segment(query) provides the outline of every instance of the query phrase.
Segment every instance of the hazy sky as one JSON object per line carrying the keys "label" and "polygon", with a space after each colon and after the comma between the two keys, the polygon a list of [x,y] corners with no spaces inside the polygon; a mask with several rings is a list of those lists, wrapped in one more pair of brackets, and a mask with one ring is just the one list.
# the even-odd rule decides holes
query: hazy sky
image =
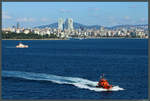
{"label": "hazy sky", "polygon": [[11,27],[17,23],[18,22],[19,22],[21,27],[34,27],[34,26],[50,24],[56,22],[57,22],[58,18],[65,18],[63,19],[69,18],[73,18],[74,22],[78,22],[82,24],[91,25],[99,25],[110,26],[122,24],[147,24],[148,22],[148,2],[3,2],[2,7],[2,23],[3,27]]}

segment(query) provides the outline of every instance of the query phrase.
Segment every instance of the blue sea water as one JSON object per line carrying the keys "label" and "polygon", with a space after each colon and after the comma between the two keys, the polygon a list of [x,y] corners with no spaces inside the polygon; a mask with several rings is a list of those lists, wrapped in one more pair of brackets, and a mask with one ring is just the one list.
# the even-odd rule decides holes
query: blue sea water
{"label": "blue sea water", "polygon": [[[14,48],[20,41],[9,40],[3,40],[2,43],[2,99],[147,99],[148,97],[148,39],[87,39],[85,40],[39,40],[21,41],[23,43],[29,45],[29,48]],[[108,92],[103,89],[97,88],[95,87],[99,78],[103,72],[108,81],[114,86],[112,90]]]}

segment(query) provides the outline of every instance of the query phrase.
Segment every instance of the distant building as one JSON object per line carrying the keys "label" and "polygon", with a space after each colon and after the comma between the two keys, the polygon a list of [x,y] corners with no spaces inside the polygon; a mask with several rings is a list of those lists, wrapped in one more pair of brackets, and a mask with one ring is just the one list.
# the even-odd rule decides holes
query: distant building
{"label": "distant building", "polygon": [[17,33],[20,33],[20,30],[18,29],[17,28],[15,32]]}
{"label": "distant building", "polygon": [[104,31],[104,27],[102,25],[100,28],[100,31]]}
{"label": "distant building", "polygon": [[63,28],[64,20],[61,18],[58,20],[58,30],[61,30],[62,32]]}
{"label": "distant building", "polygon": [[26,29],[24,31],[25,34],[29,34],[30,32],[30,30]]}
{"label": "distant building", "polygon": [[12,28],[16,28],[13,24]]}
{"label": "distant building", "polygon": [[68,18],[67,21],[67,25],[68,29],[67,27],[68,30],[73,30],[74,29],[73,26],[73,19],[72,18]]}
{"label": "distant building", "polygon": [[38,34],[40,33],[39,30],[34,30],[33,33]]}
{"label": "distant building", "polygon": [[17,29],[21,28],[20,27],[19,22],[17,22]]}

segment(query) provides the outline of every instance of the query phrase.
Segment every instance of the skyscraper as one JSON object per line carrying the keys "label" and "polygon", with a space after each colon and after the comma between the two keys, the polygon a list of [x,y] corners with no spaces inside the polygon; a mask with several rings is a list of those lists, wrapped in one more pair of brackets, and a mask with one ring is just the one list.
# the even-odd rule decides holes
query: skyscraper
{"label": "skyscraper", "polygon": [[63,27],[64,21],[61,17],[59,20],[58,18],[58,28],[59,30],[63,30]]}
{"label": "skyscraper", "polygon": [[19,26],[19,22],[17,22],[17,29],[19,29],[20,25]]}
{"label": "skyscraper", "polygon": [[72,18],[68,18],[67,20],[68,24],[67,28],[68,26],[68,30],[73,30],[73,19]]}

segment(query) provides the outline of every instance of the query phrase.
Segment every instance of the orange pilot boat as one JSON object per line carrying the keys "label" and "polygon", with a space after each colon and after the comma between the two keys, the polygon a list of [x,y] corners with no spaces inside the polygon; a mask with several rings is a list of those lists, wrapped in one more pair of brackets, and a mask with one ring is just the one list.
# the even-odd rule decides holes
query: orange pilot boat
{"label": "orange pilot boat", "polygon": [[26,45],[25,45],[20,42],[19,45],[16,46],[16,48],[28,48],[30,46]]}
{"label": "orange pilot boat", "polygon": [[96,87],[98,88],[111,89],[112,88],[112,84],[111,86],[106,79],[105,80],[104,76],[103,74],[99,81]]}

